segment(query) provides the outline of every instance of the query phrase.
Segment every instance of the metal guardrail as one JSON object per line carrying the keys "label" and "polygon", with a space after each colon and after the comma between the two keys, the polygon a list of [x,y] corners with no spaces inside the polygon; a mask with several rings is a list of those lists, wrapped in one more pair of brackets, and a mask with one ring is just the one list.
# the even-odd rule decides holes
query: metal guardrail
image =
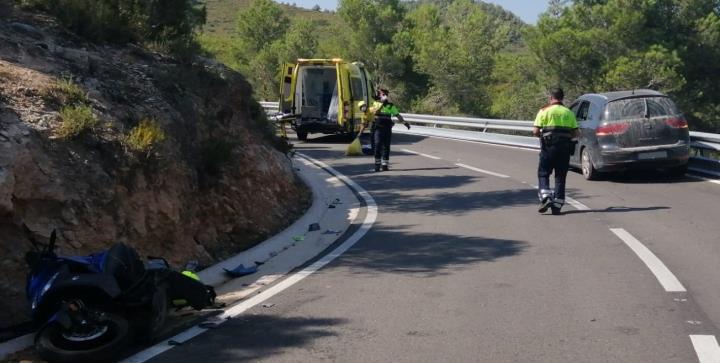
{"label": "metal guardrail", "polygon": [[[533,121],[491,119],[417,114],[403,114],[404,119],[412,124],[430,126],[422,129],[427,134],[441,134],[446,137],[453,137],[449,129],[454,130],[465,130],[483,133],[482,142],[494,143],[532,148],[538,148],[537,143],[530,141],[536,139],[528,135],[518,135],[532,132]],[[693,163],[700,165],[692,168],[699,171],[720,175],[720,162],[717,157],[720,152],[720,134],[690,131]],[[277,102],[260,102],[268,114],[276,113],[279,107]],[[494,130],[511,131],[512,136],[499,133],[488,132],[488,130]]]}

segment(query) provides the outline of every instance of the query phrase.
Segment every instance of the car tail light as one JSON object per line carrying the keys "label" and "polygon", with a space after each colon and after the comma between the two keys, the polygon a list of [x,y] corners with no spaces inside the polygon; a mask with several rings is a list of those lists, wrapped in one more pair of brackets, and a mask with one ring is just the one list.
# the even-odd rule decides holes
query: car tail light
{"label": "car tail light", "polygon": [[599,136],[614,135],[621,134],[627,131],[629,127],[629,123],[613,123],[611,124],[604,124],[599,126],[596,130],[596,135]]}
{"label": "car tail light", "polygon": [[673,128],[688,128],[688,124],[686,120],[682,118],[670,118],[665,121],[665,123],[669,126]]}

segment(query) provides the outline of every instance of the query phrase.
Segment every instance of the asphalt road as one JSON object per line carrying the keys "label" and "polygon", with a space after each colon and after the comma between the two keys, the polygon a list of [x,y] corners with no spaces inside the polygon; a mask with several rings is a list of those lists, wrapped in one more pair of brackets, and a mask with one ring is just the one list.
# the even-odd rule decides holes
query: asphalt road
{"label": "asphalt road", "polygon": [[[371,157],[345,158],[343,153],[346,143],[337,138],[312,136],[309,142],[296,145],[299,151],[327,163],[365,188],[377,202],[379,213],[375,226],[350,250],[314,274],[239,317],[157,357],[152,362],[223,362],[248,361],[299,362],[321,361],[370,362],[697,362],[701,356],[713,359],[715,345],[692,344],[691,336],[718,336],[720,319],[720,258],[719,185],[691,178],[671,179],[655,173],[629,173],[594,182],[584,181],[578,173],[569,173],[568,195],[580,203],[578,207],[565,206],[563,216],[538,215],[535,189],[537,153],[529,150],[395,134],[390,172],[372,173]],[[629,236],[647,248],[666,270],[642,259],[619,235]],[[683,289],[670,289],[672,277]]]}

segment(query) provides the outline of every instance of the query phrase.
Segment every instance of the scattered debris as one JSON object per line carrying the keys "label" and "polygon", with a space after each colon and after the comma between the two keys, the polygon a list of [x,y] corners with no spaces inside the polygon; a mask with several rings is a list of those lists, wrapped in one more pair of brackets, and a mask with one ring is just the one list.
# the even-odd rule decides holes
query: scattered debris
{"label": "scattered debris", "polygon": [[254,263],[258,266],[262,265],[266,262],[258,261],[254,261]]}
{"label": "scattered debris", "polygon": [[341,232],[342,231],[337,231],[329,229],[322,233],[323,234],[340,234]]}
{"label": "scattered debris", "polygon": [[321,229],[319,223],[313,223],[309,225],[308,231],[312,232],[313,231],[317,231]]}
{"label": "scattered debris", "polygon": [[270,308],[276,305],[273,303],[266,303],[268,304],[263,304],[262,307],[265,308]]}
{"label": "scattered debris", "polygon": [[242,264],[241,264],[235,268],[231,270],[227,269],[223,269],[226,273],[228,275],[235,278],[244,276],[252,274],[258,271],[256,266],[247,267],[247,268]]}
{"label": "scattered debris", "polygon": [[304,236],[298,235],[299,236],[295,236],[294,235],[293,240],[300,242],[298,241],[304,241]]}
{"label": "scattered debris", "polygon": [[184,343],[174,340],[168,340],[167,344],[173,346],[179,346],[183,344]]}
{"label": "scattered debris", "polygon": [[331,204],[327,207],[330,208],[335,208],[337,207],[333,204]]}

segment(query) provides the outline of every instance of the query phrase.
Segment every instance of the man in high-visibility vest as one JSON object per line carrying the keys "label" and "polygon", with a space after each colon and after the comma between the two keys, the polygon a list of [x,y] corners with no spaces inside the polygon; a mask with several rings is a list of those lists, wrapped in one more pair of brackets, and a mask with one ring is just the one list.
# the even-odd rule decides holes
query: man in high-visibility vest
{"label": "man in high-visibility vest", "polygon": [[[404,121],[403,117],[399,114],[399,109],[388,99],[389,91],[382,88],[378,90],[376,98],[379,100],[374,102],[369,112],[374,113],[374,119],[371,131],[372,133],[375,161],[375,171],[389,171],[389,163],[390,147],[392,135],[392,128],[394,125],[393,116],[410,130],[410,124]],[[360,132],[365,129],[364,125]]]}
{"label": "man in high-visibility vest", "polygon": [[[573,152],[578,135],[578,126],[574,113],[563,105],[564,93],[561,88],[556,88],[551,91],[549,103],[539,111],[534,122],[533,135],[541,139],[541,149],[538,168],[539,190],[538,194],[540,201],[539,212],[543,213],[550,209],[553,215],[559,215],[565,200],[566,177],[569,167],[570,156]],[[551,189],[549,178],[554,171],[555,177],[555,190]]]}

